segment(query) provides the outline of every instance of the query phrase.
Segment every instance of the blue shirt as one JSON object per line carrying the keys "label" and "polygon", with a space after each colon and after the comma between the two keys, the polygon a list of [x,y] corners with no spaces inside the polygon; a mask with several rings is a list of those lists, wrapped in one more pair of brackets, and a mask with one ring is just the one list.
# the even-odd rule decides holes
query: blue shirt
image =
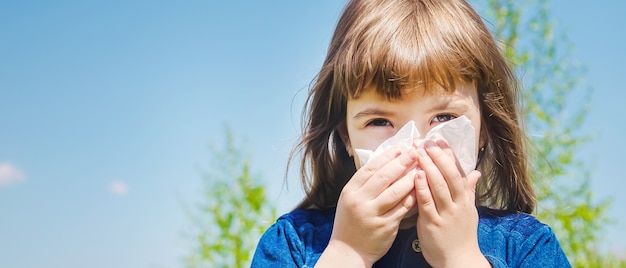
{"label": "blue shirt", "polygon": [[[529,214],[507,212],[480,207],[479,212],[478,238],[481,251],[494,267],[571,267],[552,229]],[[252,261],[251,267],[313,267],[328,244],[333,227],[335,208],[326,210],[296,210],[282,216],[263,234],[258,245]],[[421,254],[415,228],[400,230],[388,253],[375,263],[373,267],[430,267]]]}

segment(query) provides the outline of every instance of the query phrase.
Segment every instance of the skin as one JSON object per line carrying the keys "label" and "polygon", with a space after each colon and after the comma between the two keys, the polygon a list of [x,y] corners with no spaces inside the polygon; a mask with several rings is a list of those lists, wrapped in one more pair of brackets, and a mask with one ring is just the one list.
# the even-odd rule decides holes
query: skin
{"label": "skin", "polygon": [[[352,149],[357,148],[373,150],[382,142],[393,135],[408,121],[413,120],[420,133],[426,133],[436,125],[463,115],[471,119],[478,145],[481,120],[476,87],[469,83],[458,83],[454,93],[445,93],[442,89],[426,95],[420,89],[405,93],[400,100],[389,100],[370,89],[357,98],[348,100],[345,125],[339,126],[340,134],[350,153],[354,156],[357,171],[343,189],[338,202],[334,226],[329,244],[318,261],[315,267],[370,267],[389,250],[400,228],[417,228],[421,248],[425,258],[433,267],[491,267],[480,251],[477,238],[478,216],[474,201],[474,188],[481,174],[477,171],[465,174],[457,168],[455,155],[444,141],[428,141],[422,150],[416,147],[405,149],[391,148],[362,167]],[[416,208],[419,214],[411,213]]]}

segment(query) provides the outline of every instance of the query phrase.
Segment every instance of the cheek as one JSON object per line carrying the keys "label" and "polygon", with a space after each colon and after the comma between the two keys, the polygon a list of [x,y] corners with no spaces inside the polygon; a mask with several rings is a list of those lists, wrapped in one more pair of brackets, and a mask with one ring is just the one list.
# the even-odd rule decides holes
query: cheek
{"label": "cheek", "polygon": [[477,123],[472,122],[473,128],[474,126],[475,136],[475,141],[476,147],[475,145],[476,154],[477,156],[479,149],[483,146],[481,142],[481,126],[480,121]]}
{"label": "cheek", "polygon": [[[349,131],[349,137],[352,150],[358,149],[369,150],[374,151],[377,147],[394,134],[393,131],[385,131],[381,129],[370,131],[365,130],[359,131]],[[357,154],[353,151],[353,156],[356,168],[359,169],[360,167],[360,162]]]}
{"label": "cheek", "polygon": [[365,139],[367,140],[360,141],[358,145],[355,145],[355,148],[369,150],[374,150],[387,138],[373,138],[369,139]]}
{"label": "cheek", "polygon": [[[372,139],[367,139],[353,143],[353,150],[356,149],[361,149],[375,151],[378,146],[384,142],[387,138],[378,139],[374,138],[370,138]],[[360,162],[358,155],[355,151],[353,154],[353,158],[355,163],[356,169],[359,169],[361,167]]]}
{"label": "cheek", "polygon": [[350,134],[351,146],[356,149],[374,150],[387,139],[393,136],[394,132],[393,130],[375,129],[369,129],[367,130],[356,131]]}

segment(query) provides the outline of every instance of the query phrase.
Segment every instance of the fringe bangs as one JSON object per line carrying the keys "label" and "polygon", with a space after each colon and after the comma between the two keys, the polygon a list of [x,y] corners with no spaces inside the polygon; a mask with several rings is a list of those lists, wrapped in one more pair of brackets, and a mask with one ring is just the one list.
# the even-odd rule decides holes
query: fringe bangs
{"label": "fringe bangs", "polygon": [[440,23],[433,22],[441,20],[448,24],[462,24],[458,20],[442,18],[441,13],[428,8],[421,10],[414,6],[412,10],[397,8],[393,11],[404,14],[379,14],[357,24],[349,31],[339,49],[333,65],[334,80],[333,87],[341,92],[344,98],[358,98],[364,91],[373,90],[389,99],[400,99],[403,94],[416,90],[423,90],[426,95],[435,89],[453,92],[457,82],[474,82],[480,75],[478,57],[483,49],[474,41],[471,33],[461,33],[454,30],[465,28],[452,25],[442,28]]}

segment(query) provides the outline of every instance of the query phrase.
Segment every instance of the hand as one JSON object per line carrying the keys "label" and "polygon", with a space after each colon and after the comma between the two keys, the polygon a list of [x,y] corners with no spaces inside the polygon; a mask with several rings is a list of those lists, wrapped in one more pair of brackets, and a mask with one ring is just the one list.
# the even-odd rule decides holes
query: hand
{"label": "hand", "polygon": [[417,204],[419,215],[417,221],[417,231],[424,258],[434,267],[491,267],[481,252],[478,243],[477,233],[478,223],[478,214],[475,205],[475,186],[481,174],[475,170],[465,176],[464,172],[460,169],[454,154],[445,141],[426,141],[423,149],[418,149],[419,169],[415,180]]}
{"label": "hand", "polygon": [[400,221],[404,216],[415,204],[414,188],[415,170],[417,155],[416,148],[401,151],[397,148],[390,148],[386,152],[372,160],[357,171],[343,189],[339,197],[333,230],[329,244],[321,256],[317,266],[323,266],[329,264],[336,268],[341,262],[350,263],[349,267],[354,267],[356,262],[368,268],[389,250],[397,234]]}

